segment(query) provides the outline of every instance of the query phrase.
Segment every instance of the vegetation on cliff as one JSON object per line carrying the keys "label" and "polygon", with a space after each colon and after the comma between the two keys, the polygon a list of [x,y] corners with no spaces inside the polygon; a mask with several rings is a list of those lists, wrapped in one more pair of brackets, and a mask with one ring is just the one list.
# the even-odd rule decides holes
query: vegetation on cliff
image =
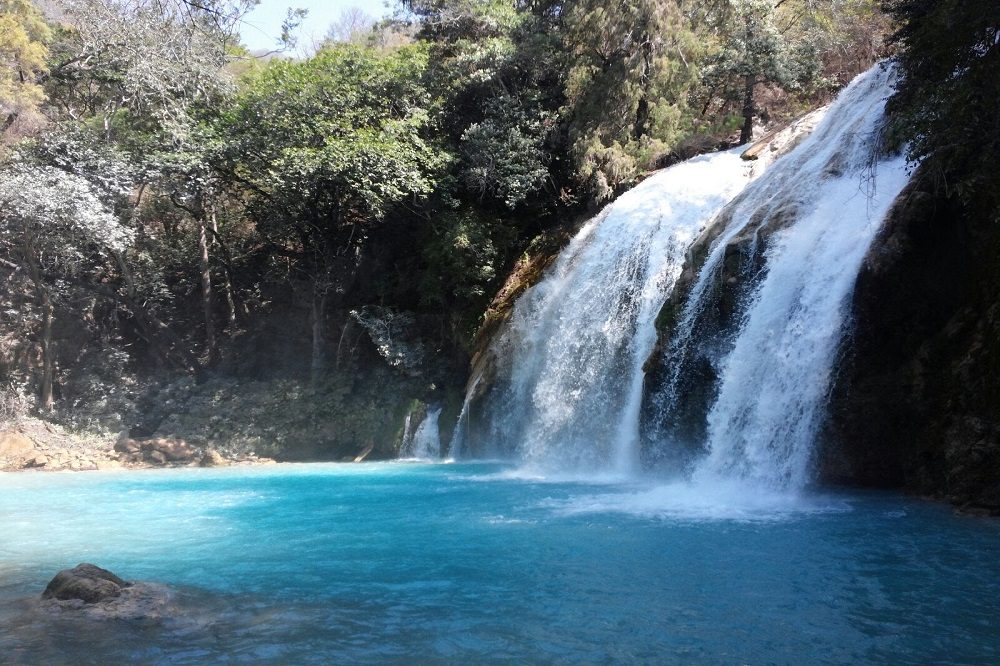
{"label": "vegetation on cliff", "polygon": [[932,179],[934,187],[946,196],[955,196],[975,209],[974,213],[1000,222],[1000,194],[997,187],[997,156],[1000,151],[1000,116],[996,111],[996,101],[1000,95],[1000,5],[990,0],[886,0],[885,9],[897,20],[899,27],[894,36],[903,77],[892,103],[895,131],[900,140],[908,142],[910,158],[921,161],[923,174]]}

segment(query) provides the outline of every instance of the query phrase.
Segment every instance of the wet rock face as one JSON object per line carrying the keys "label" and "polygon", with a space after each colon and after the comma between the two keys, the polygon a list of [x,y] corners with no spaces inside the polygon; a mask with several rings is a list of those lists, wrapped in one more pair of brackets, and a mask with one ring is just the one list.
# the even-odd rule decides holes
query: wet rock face
{"label": "wet rock face", "polygon": [[120,578],[111,572],[91,564],[83,563],[71,569],[60,571],[49,583],[42,595],[42,599],[73,600],[79,600],[91,604],[120,596],[124,588],[129,587],[130,583]]}
{"label": "wet rock face", "polygon": [[948,500],[969,510],[1000,514],[1000,230],[995,223],[970,214],[953,202],[914,187],[904,192],[867,257],[856,286],[850,315],[853,321],[831,397],[829,425],[818,462],[823,480],[880,487],[899,487]]}
{"label": "wet rock face", "polygon": [[[728,205],[691,246],[682,273],[659,313],[656,322],[658,342],[646,364],[640,429],[643,434],[642,453],[644,464],[677,469],[685,467],[704,452],[700,448],[707,435],[706,416],[716,396],[720,362],[732,347],[744,301],[753,291],[763,275],[768,249],[775,235],[795,222],[801,213],[796,198],[774,197],[753,210],[741,210],[749,192],[745,190]],[[810,134],[826,113],[825,107],[805,116],[786,128],[770,133],[744,153],[744,159],[756,160],[757,168],[765,166],[793,149]],[[749,215],[747,225],[725,244],[722,256],[700,302],[702,306],[689,321],[691,335],[680,335],[689,298],[716,243],[733,222],[736,215]]]}
{"label": "wet rock face", "polygon": [[[707,438],[707,415],[716,396],[721,361],[733,347],[745,299],[753,292],[765,272],[767,253],[774,235],[794,222],[799,212],[795,204],[767,205],[754,212],[746,229],[731,239],[725,246],[721,260],[691,325],[691,334],[680,347],[676,346],[678,331],[687,301],[715,241],[730,223],[735,209],[743,199],[742,195],[734,200],[690,250],[687,265],[657,317],[658,343],[646,365],[645,387],[641,430],[646,438],[642,453],[645,464],[652,466],[663,465],[675,469],[684,467],[703,452],[699,447]],[[663,441],[671,441],[668,452],[659,443]],[[676,377],[677,385],[670,389],[671,376]]]}

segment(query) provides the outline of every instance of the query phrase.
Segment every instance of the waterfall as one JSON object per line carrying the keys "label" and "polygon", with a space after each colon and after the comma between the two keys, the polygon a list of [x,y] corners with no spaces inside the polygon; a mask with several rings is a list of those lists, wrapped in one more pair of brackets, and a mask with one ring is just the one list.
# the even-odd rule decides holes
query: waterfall
{"label": "waterfall", "polygon": [[676,398],[684,351],[692,343],[695,319],[707,306],[708,284],[716,279],[726,246],[734,237],[752,235],[751,255],[762,251],[764,269],[754,278],[742,302],[736,329],[730,332],[728,352],[719,356],[716,397],[707,414],[707,453],[694,470],[694,480],[728,479],[783,490],[800,488],[809,482],[811,455],[824,414],[828,389],[845,323],[845,313],[861,263],[892,204],[909,180],[903,157],[881,158],[879,154],[884,104],[892,89],[893,69],[878,66],[854,81],[841,95],[813,136],[754,183],[731,208],[728,226],[713,247],[688,300],[667,359],[673,371],[665,391],[667,403]]}
{"label": "waterfall", "polygon": [[414,433],[408,447],[405,451],[409,457],[419,459],[431,460],[439,458],[441,453],[441,445],[438,427],[441,407],[434,409],[430,409]]}
{"label": "waterfall", "polygon": [[410,450],[412,446],[412,440],[413,436],[412,427],[412,422],[413,410],[407,412],[404,422],[403,434],[402,435],[400,449],[401,452],[406,452]]}
{"label": "waterfall", "polygon": [[[495,366],[474,425],[481,442],[469,450],[512,455],[530,469],[550,472],[631,474],[640,466],[640,450],[685,446],[701,453],[695,463],[683,465],[695,481],[737,482],[778,491],[801,488],[809,482],[812,450],[822,421],[849,300],[860,265],[892,204],[908,181],[905,159],[880,154],[885,101],[892,92],[894,68],[880,64],[851,83],[828,110],[814,113],[815,131],[761,175],[732,151],[701,156],[660,172],[626,194],[581,228],[540,282],[522,295],[490,349]],[[644,366],[657,342],[655,320],[686,264],[694,268],[695,255],[705,258],[677,311],[650,397],[646,392]],[[684,401],[697,406],[698,436],[670,434],[671,411]],[[685,381],[694,356],[712,365],[706,382]],[[639,435],[645,397],[660,420]],[[698,323],[711,311],[717,328],[708,335]],[[473,391],[468,392],[462,414],[469,429]],[[710,226],[694,253],[691,244]]]}
{"label": "waterfall", "polygon": [[738,150],[700,156],[656,174],[615,201],[603,213],[587,223],[564,250],[542,280],[518,299],[509,322],[492,346],[498,364],[495,381],[477,425],[484,427],[490,448],[479,446],[479,451],[514,453],[529,467],[561,471],[630,473],[638,466],[639,418],[643,388],[643,365],[657,341],[654,320],[682,270],[688,247],[724,205],[740,192],[755,174],[752,165],[740,159]]}

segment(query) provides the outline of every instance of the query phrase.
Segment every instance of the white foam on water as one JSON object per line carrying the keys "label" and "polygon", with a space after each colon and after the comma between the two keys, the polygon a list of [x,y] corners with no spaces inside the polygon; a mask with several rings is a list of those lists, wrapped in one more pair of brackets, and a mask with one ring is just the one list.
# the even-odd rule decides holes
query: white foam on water
{"label": "white foam on water", "polygon": [[576,495],[566,499],[549,499],[541,505],[560,516],[574,516],[596,514],[622,514],[644,519],[653,518],[686,521],[708,521],[771,522],[824,513],[838,513],[851,510],[846,502],[811,494],[805,494],[767,490],[738,481],[716,481],[712,483],[679,482],[641,487],[627,487],[617,492]]}

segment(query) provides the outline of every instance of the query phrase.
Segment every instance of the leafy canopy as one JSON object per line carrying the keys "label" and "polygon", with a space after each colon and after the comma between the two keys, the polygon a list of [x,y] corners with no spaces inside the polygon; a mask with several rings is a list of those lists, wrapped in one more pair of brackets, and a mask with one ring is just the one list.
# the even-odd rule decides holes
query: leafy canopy
{"label": "leafy canopy", "polygon": [[426,195],[433,189],[438,169],[445,163],[445,155],[426,138],[430,117],[428,110],[432,101],[419,80],[428,60],[425,48],[405,47],[385,54],[351,45],[334,45],[304,62],[276,61],[252,76],[220,123],[219,134],[227,139],[226,151],[233,176],[249,184],[262,199],[260,203],[272,219],[326,219],[334,225],[350,215],[363,219],[380,219],[392,205],[408,197]]}

